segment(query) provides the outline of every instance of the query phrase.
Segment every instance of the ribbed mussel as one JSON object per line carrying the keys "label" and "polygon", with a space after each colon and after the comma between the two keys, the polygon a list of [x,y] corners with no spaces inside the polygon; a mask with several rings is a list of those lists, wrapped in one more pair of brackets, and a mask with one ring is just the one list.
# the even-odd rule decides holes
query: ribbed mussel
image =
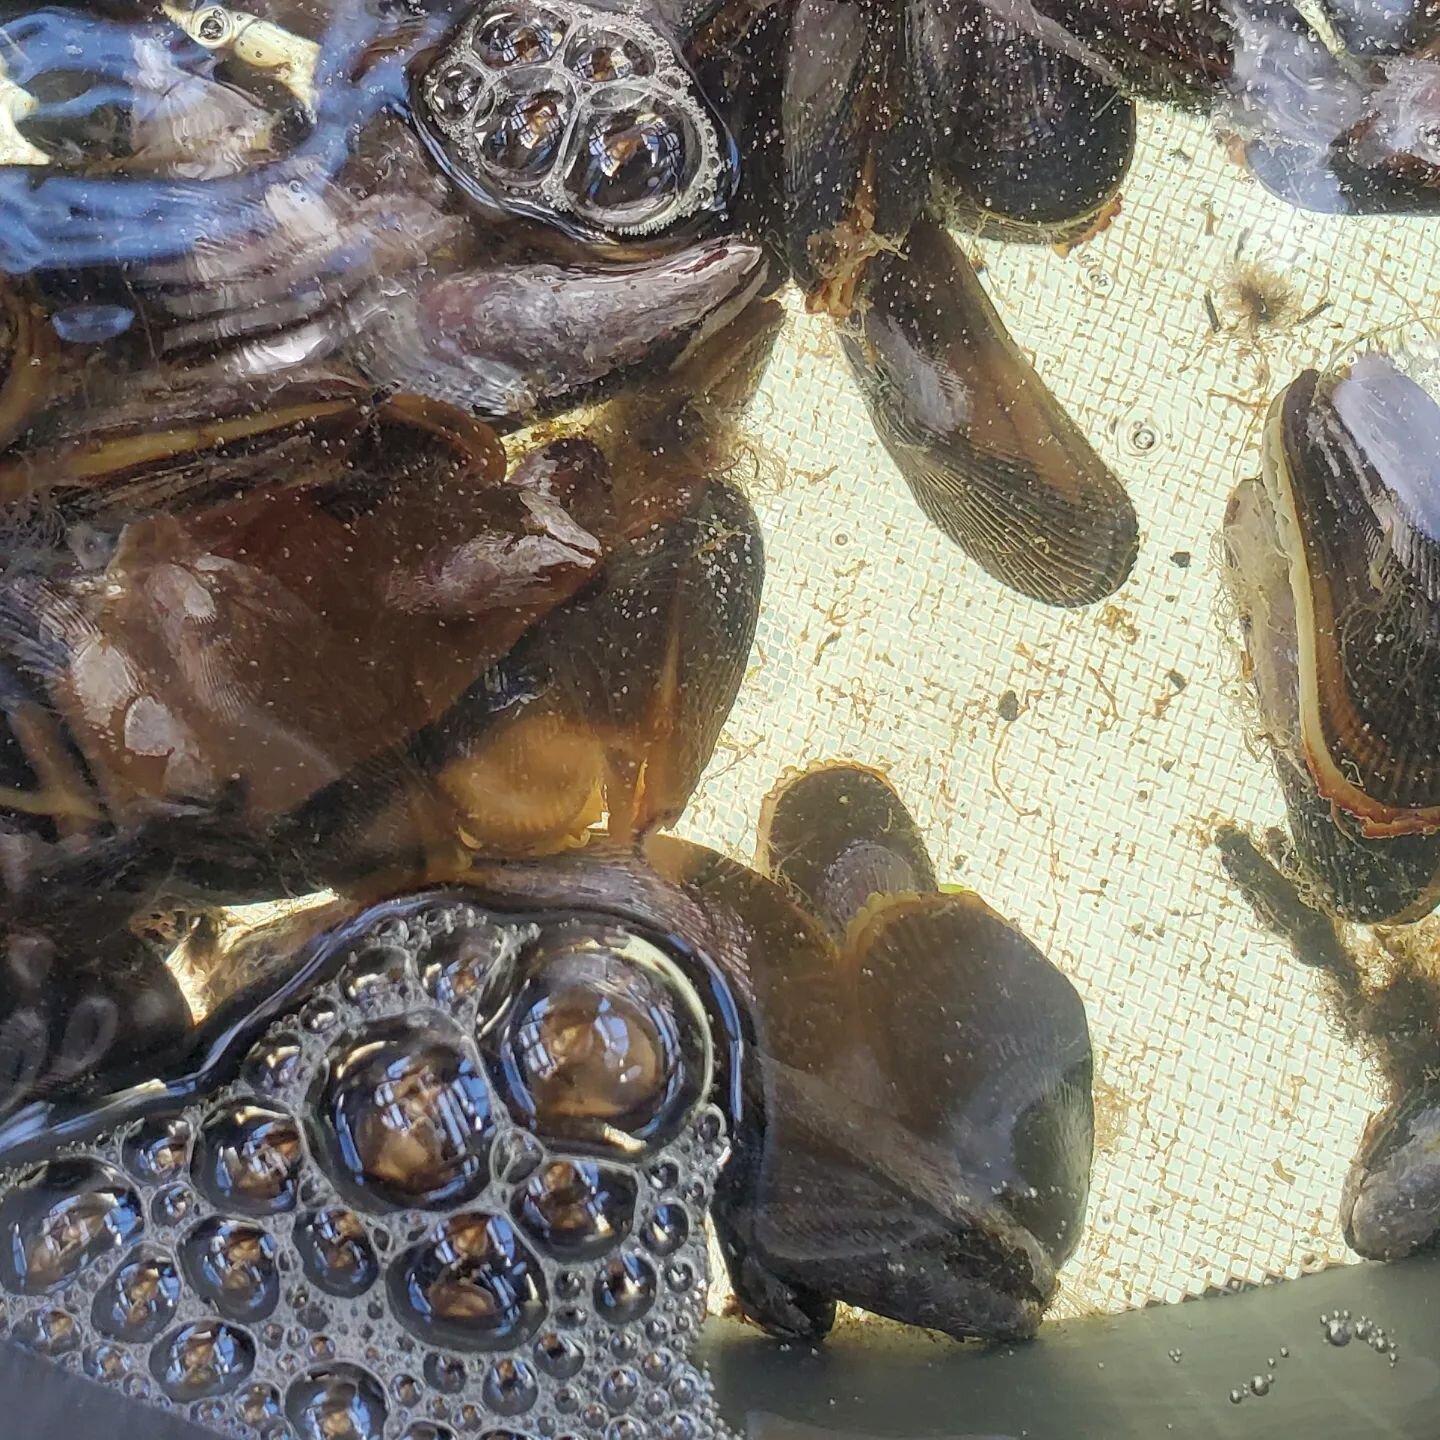
{"label": "ribbed mussel", "polygon": [[1440,891],[1440,729],[1434,721],[1440,698],[1440,491],[1434,457],[1440,447],[1440,405],[1433,390],[1435,347],[1424,327],[1396,335],[1390,349],[1374,347],[1333,371],[1302,374],[1275,400],[1265,432],[1263,477],[1239,485],[1225,519],[1226,579],[1244,628],[1247,666],[1288,808],[1295,850],[1318,901],[1343,917],[1366,922],[1413,919],[1431,909]]}

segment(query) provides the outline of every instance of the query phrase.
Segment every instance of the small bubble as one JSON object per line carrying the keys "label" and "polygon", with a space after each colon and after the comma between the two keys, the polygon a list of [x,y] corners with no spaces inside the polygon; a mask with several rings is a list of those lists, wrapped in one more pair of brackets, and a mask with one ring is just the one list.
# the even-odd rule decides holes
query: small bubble
{"label": "small bubble", "polygon": [[127,307],[111,304],[77,305],[55,312],[51,319],[52,327],[61,339],[71,344],[97,344],[125,333],[134,322],[135,312]]}
{"label": "small bubble", "polygon": [[1281,1346],[1279,1352],[1279,1354],[1282,1359],[1289,1358],[1290,1351],[1288,1346]]}
{"label": "small bubble", "polygon": [[1273,1375],[1257,1375],[1252,1377],[1249,1383],[1250,1392],[1259,1398],[1269,1394],[1273,1381]]}
{"label": "small bubble", "polygon": [[1237,1387],[1231,1390],[1229,1396],[1230,1402],[1237,1405],[1243,1402],[1246,1397],[1246,1391],[1242,1388]]}
{"label": "small bubble", "polygon": [[1179,1364],[1182,1359],[1183,1353],[1180,1349],[1176,1348],[1168,1351],[1169,1357],[1174,1363]]}
{"label": "small bubble", "polygon": [[1347,1314],[1338,1313],[1321,1318],[1326,1340],[1333,1346],[1340,1347],[1348,1345],[1354,1336]]}

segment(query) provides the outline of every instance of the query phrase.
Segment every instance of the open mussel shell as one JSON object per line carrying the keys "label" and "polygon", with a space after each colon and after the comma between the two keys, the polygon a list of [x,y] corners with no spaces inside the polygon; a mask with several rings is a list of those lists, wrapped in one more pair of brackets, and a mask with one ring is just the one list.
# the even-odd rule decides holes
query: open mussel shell
{"label": "open mussel shell", "polygon": [[1265,438],[1264,483],[1288,571],[1295,618],[1299,736],[1319,794],[1350,816],[1365,836],[1428,835],[1440,830],[1440,729],[1433,721],[1440,702],[1440,477],[1435,468],[1440,446],[1440,402],[1386,354],[1374,350],[1331,374],[1309,371],[1287,387],[1272,407]]}
{"label": "open mussel shell", "polygon": [[1103,600],[1125,582],[1135,562],[1139,542],[1137,518],[1125,490],[1011,340],[959,246],[936,223],[917,221],[899,253],[879,255],[868,263],[853,321],[843,336],[844,348],[880,437],[927,517],[998,581],[1034,599],[1063,607]]}
{"label": "open mussel shell", "polygon": [[893,892],[934,891],[939,887],[922,835],[894,788],[879,772],[853,764],[824,764],[784,779],[767,797],[760,820],[756,867],[789,890],[837,941],[873,896]]}
{"label": "open mussel shell", "polygon": [[725,1437],[707,1377],[689,1357],[706,1305],[705,1212],[733,1125],[738,1033],[728,988],[692,934],[669,928],[688,912],[685,897],[653,880],[637,907],[632,872],[600,862],[533,871],[510,886],[497,866],[477,885],[401,897],[373,907],[321,905],[248,934],[225,959],[228,970],[261,977],[233,993],[137,1087],[36,1103],[0,1124],[0,1274],[10,1338],[48,1359],[79,1352],[91,1377],[167,1408],[203,1400],[206,1427],[223,1435],[252,1435],[256,1416],[288,1414],[299,1433],[381,1440],[455,1412],[494,1432],[563,1433],[577,1411],[632,1418],[656,1437]]}
{"label": "open mussel shell", "polygon": [[1341,1216],[1346,1242],[1358,1253],[1370,1259],[1392,1260],[1433,1245],[1440,1236],[1440,1096],[1432,1085],[1420,1087],[1371,1118],[1347,1177],[1341,1201]]}
{"label": "open mussel shell", "polygon": [[[1093,1143],[1090,1043],[1083,1005],[1070,983],[1017,931],[971,893],[875,893],[836,931],[866,881],[846,874],[840,908],[819,919],[798,902],[794,873],[844,859],[864,836],[875,853],[888,847],[895,822],[914,824],[869,772],[838,765],[782,790],[760,848],[765,856],[782,830],[788,843],[774,863],[787,888],[699,847],[656,839],[649,852],[660,871],[682,882],[730,942],[720,952],[755,1029],[745,1076],[748,1109],[716,1198],[715,1229],[742,1307],[777,1336],[815,1337],[830,1327],[835,1300],[957,1336],[1018,1337],[1033,1333],[1056,1287],[1055,1271],[1077,1244],[1083,1223]],[[907,850],[918,866],[912,839],[899,834],[889,875],[898,877]],[[836,813],[844,842],[824,833]],[[858,803],[855,817],[838,801],[846,792]]]}
{"label": "open mussel shell", "polygon": [[915,38],[926,80],[936,141],[936,182],[943,212],[953,222],[1016,239],[1057,239],[1084,233],[1117,195],[1136,145],[1134,102],[1082,63],[980,6],[957,7],[952,0],[934,0],[921,10]]}
{"label": "open mussel shell", "polygon": [[1256,700],[1263,737],[1269,746],[1287,812],[1291,837],[1303,884],[1315,904],[1342,918],[1362,923],[1412,920],[1428,912],[1440,892],[1440,835],[1411,835],[1371,838],[1362,833],[1359,823],[1319,791],[1307,760],[1301,718],[1296,604],[1292,586],[1292,568],[1264,481],[1255,478],[1241,482],[1229,501],[1223,529],[1224,579],[1243,634],[1245,671]]}

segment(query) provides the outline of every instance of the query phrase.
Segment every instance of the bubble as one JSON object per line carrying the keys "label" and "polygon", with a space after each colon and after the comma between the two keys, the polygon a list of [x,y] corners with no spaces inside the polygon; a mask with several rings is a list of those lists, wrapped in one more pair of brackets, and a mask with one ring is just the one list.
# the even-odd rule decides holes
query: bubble
{"label": "bubble", "polygon": [[628,96],[622,99],[603,92],[588,99],[578,116],[564,175],[564,188],[577,214],[601,226],[641,225],[655,221],[676,203],[695,179],[704,150],[689,113],[679,106],[655,96]]}
{"label": "bubble", "polygon": [[1249,1382],[1249,1387],[1252,1394],[1258,1397],[1263,1397],[1269,1394],[1273,1381],[1273,1375],[1254,1375]]}
{"label": "bubble", "polygon": [[52,1358],[66,1355],[78,1349],[80,1342],[79,1330],[73,1317],[61,1310],[50,1309],[32,1312],[17,1323],[11,1333],[15,1341],[23,1347]]}
{"label": "bubble", "polygon": [[605,1431],[605,1440],[644,1440],[649,1431],[642,1421],[629,1417],[624,1417],[610,1422]]}
{"label": "bubble", "polygon": [[482,1387],[482,1398],[491,1411],[502,1416],[517,1416],[525,1413],[533,1407],[539,1395],[538,1380],[530,1366],[522,1360],[508,1358],[493,1363],[487,1371]]}
{"label": "bubble", "polygon": [[540,180],[553,166],[570,117],[571,97],[566,89],[536,83],[500,93],[486,120],[477,128],[476,139],[479,155],[488,169],[512,183],[525,184]]}
{"label": "bubble", "polygon": [[261,1093],[274,1094],[291,1085],[299,1075],[302,1058],[301,1043],[297,1037],[286,1035],[259,1044],[251,1051],[242,1068],[242,1075],[250,1086]]}
{"label": "bubble", "polygon": [[253,1341],[242,1331],[218,1321],[206,1321],[181,1327],[151,1352],[150,1370],[168,1397],[176,1400],[193,1401],[228,1393],[249,1377],[256,1357]]}
{"label": "bubble", "polygon": [[381,1440],[387,1417],[387,1408],[382,1387],[368,1372],[354,1365],[340,1364],[310,1371],[290,1386],[285,1399],[285,1412],[299,1440]]}
{"label": "bubble", "polygon": [[585,1362],[585,1352],[582,1346],[572,1338],[552,1331],[542,1334],[536,1341],[532,1351],[537,1365],[544,1374],[557,1379],[568,1379],[578,1374]]}
{"label": "bubble", "polygon": [[633,1405],[639,1393],[640,1379],[636,1371],[629,1367],[620,1367],[613,1370],[605,1377],[601,1387],[601,1397],[608,1408],[617,1413],[622,1412]]}
{"label": "bubble", "polygon": [[615,1257],[604,1267],[594,1282],[593,1293],[594,1304],[603,1319],[612,1324],[625,1324],[642,1318],[653,1306],[656,1289],[656,1275],[649,1262],[637,1254]]}
{"label": "bubble", "polygon": [[128,1352],[120,1346],[102,1342],[92,1346],[87,1350],[83,1362],[85,1373],[94,1379],[114,1382],[124,1377],[132,1367]]}
{"label": "bubble", "polygon": [[269,1317],[279,1300],[279,1284],[273,1239],[255,1225],[216,1217],[200,1223],[183,1242],[180,1253],[183,1270],[198,1293],[228,1319],[251,1322]]}
{"label": "bubble", "polygon": [[696,1131],[702,1145],[711,1149],[717,1148],[724,1140],[727,1126],[723,1112],[711,1105],[703,1111],[697,1124]]}
{"label": "bubble", "polygon": [[464,1349],[488,1350],[513,1346],[532,1335],[546,1315],[544,1274],[506,1219],[478,1214],[456,1215],[442,1224],[436,1239],[413,1248],[392,1264],[388,1279],[393,1308],[399,1320],[420,1337]]}
{"label": "bubble", "polygon": [[473,44],[476,52],[487,65],[498,68],[507,68],[542,63],[554,55],[564,35],[564,22],[547,10],[504,9],[488,18],[477,28]]}
{"label": "bubble", "polygon": [[353,1212],[341,1209],[328,1209],[305,1217],[296,1225],[294,1243],[306,1275],[316,1285],[335,1296],[353,1298],[366,1292],[379,1276],[379,1261],[363,1224]]}
{"label": "bubble", "polygon": [[403,949],[379,943],[363,945],[347,963],[341,973],[339,987],[342,995],[351,1002],[363,1006],[387,1002],[406,985],[408,977],[408,953]]}
{"label": "bubble", "polygon": [[338,1012],[332,1004],[323,1000],[314,1000],[301,1013],[301,1025],[312,1034],[322,1035],[332,1030],[338,1021]]}
{"label": "bubble", "polygon": [[408,1427],[402,1434],[401,1440],[455,1440],[455,1432],[445,1425],[426,1421],[419,1421]]}
{"label": "bubble", "polygon": [[433,1388],[445,1394],[457,1394],[464,1389],[467,1377],[465,1363],[453,1357],[432,1354],[426,1357],[425,1366],[426,1379]]}
{"label": "bubble", "polygon": [[175,1179],[183,1172],[188,1160],[192,1129],[188,1121],[178,1116],[152,1118],[142,1122],[131,1131],[122,1148],[123,1163],[133,1176],[144,1183],[163,1184]]}
{"label": "bubble", "polygon": [[674,1366],[674,1357],[668,1349],[660,1349],[646,1355],[641,1362],[641,1370],[646,1379],[656,1384],[662,1384],[669,1378]]}
{"label": "bubble", "polygon": [[694,1440],[698,1433],[694,1421],[688,1416],[681,1415],[671,1419],[661,1432],[663,1440]]}
{"label": "bubble", "polygon": [[492,1171],[496,1178],[505,1183],[518,1183],[528,1178],[538,1167],[544,1157],[544,1149],[534,1137],[524,1130],[509,1130],[498,1136],[492,1150],[491,1161]]}
{"label": "bubble", "polygon": [[340,1179],[364,1202],[432,1209],[473,1198],[486,1183],[488,1150],[494,1136],[488,1088],[477,1070],[449,1036],[434,1028],[400,1023],[375,1026],[331,1062],[322,1108],[332,1128]]}
{"label": "bubble", "polygon": [[547,1252],[559,1259],[589,1258],[603,1254],[615,1247],[629,1233],[636,1195],[635,1183],[628,1175],[587,1162],[553,1160],[544,1165],[512,1199],[512,1212],[519,1226]]}
{"label": "bubble", "polygon": [[262,1383],[249,1386],[240,1396],[238,1402],[238,1413],[242,1421],[257,1430],[267,1423],[279,1421],[283,1414],[279,1392],[272,1385]]}
{"label": "bubble", "polygon": [[402,1373],[393,1377],[390,1386],[392,1396],[403,1406],[412,1407],[419,1403],[422,1393],[419,1381],[413,1376]]}
{"label": "bubble", "polygon": [[682,1293],[696,1284],[697,1276],[694,1268],[687,1260],[677,1260],[666,1266],[665,1274],[666,1283],[673,1292]]}
{"label": "bubble", "polygon": [[105,1255],[136,1239],[144,1227],[139,1199],[117,1172],[90,1159],[69,1159],[50,1162],[28,1173],[13,1186],[0,1204],[0,1280],[14,1293],[34,1295],[59,1287]]}
{"label": "bubble", "polygon": [[708,1027],[694,991],[656,947],[619,932],[596,937],[563,933],[529,956],[526,981],[501,1032],[494,1039],[497,1052],[491,1058],[493,1078],[518,1120],[544,1137],[609,1148],[627,1136],[626,1152],[654,1143],[677,1131],[710,1080]]}
{"label": "bubble", "polygon": [[1353,1331],[1348,1316],[1338,1312],[1332,1315],[1322,1317],[1322,1325],[1326,1340],[1333,1346],[1341,1347],[1349,1344],[1353,1337]]}
{"label": "bubble", "polygon": [[666,1203],[657,1206],[640,1232],[640,1240],[651,1252],[661,1257],[669,1256],[682,1247],[689,1238],[690,1226],[689,1215],[684,1207],[676,1203]]}
{"label": "bubble", "polygon": [[166,1227],[182,1224],[189,1217],[195,1208],[195,1196],[187,1185],[177,1183],[166,1187],[155,1194],[151,1204],[152,1219],[157,1226]]}
{"label": "bubble", "polygon": [[645,48],[634,39],[611,30],[598,29],[586,31],[573,37],[566,53],[565,64],[572,74],[589,83],[605,83],[647,76],[654,71],[654,59]]}
{"label": "bubble", "polygon": [[670,1392],[672,1398],[678,1406],[687,1407],[694,1403],[698,1392],[698,1387],[693,1375],[687,1373],[679,1376],[671,1383]]}
{"label": "bubble", "polygon": [[437,1003],[451,1010],[473,1000],[476,1005],[478,1025],[483,1028],[512,986],[514,968],[512,940],[504,931],[489,923],[473,923],[433,937],[419,960],[422,982],[426,990]]}
{"label": "bubble", "polygon": [[672,1161],[660,1161],[651,1167],[647,1173],[647,1177],[652,1187],[658,1190],[668,1190],[673,1189],[679,1184],[680,1174],[678,1167]]}
{"label": "bubble", "polygon": [[620,1330],[611,1335],[609,1349],[612,1356],[620,1360],[628,1360],[634,1358],[638,1351],[638,1342],[634,1334],[627,1330]]}
{"label": "bubble", "polygon": [[206,1120],[199,1133],[193,1167],[195,1181],[214,1203],[253,1218],[291,1211],[296,1205],[298,1172],[304,1155],[296,1121],[283,1111],[245,1102],[222,1107]]}
{"label": "bubble", "polygon": [[1232,1388],[1229,1394],[1229,1398],[1232,1404],[1238,1405],[1244,1401],[1246,1397],[1246,1391],[1242,1388]]}
{"label": "bubble", "polygon": [[175,1266],[167,1257],[133,1254],[116,1271],[97,1295],[92,1308],[92,1323],[103,1335],[132,1342],[154,1340],[174,1318],[182,1292],[181,1280]]}

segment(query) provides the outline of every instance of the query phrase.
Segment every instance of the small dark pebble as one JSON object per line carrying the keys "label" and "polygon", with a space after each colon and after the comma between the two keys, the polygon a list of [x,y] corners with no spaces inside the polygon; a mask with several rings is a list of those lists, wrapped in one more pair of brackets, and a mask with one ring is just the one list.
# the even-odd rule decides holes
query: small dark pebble
{"label": "small dark pebble", "polygon": [[1189,568],[1192,562],[1192,554],[1188,551],[1177,551],[1172,553],[1171,558],[1171,563],[1181,569],[1185,569]]}
{"label": "small dark pebble", "polygon": [[1008,690],[1002,694],[998,703],[998,715],[1005,723],[1012,723],[1017,719],[1020,712],[1020,708],[1018,696],[1014,690]]}
{"label": "small dark pebble", "polygon": [[1183,675],[1174,669],[1167,670],[1167,679],[1172,686],[1177,692],[1186,688],[1187,680]]}

